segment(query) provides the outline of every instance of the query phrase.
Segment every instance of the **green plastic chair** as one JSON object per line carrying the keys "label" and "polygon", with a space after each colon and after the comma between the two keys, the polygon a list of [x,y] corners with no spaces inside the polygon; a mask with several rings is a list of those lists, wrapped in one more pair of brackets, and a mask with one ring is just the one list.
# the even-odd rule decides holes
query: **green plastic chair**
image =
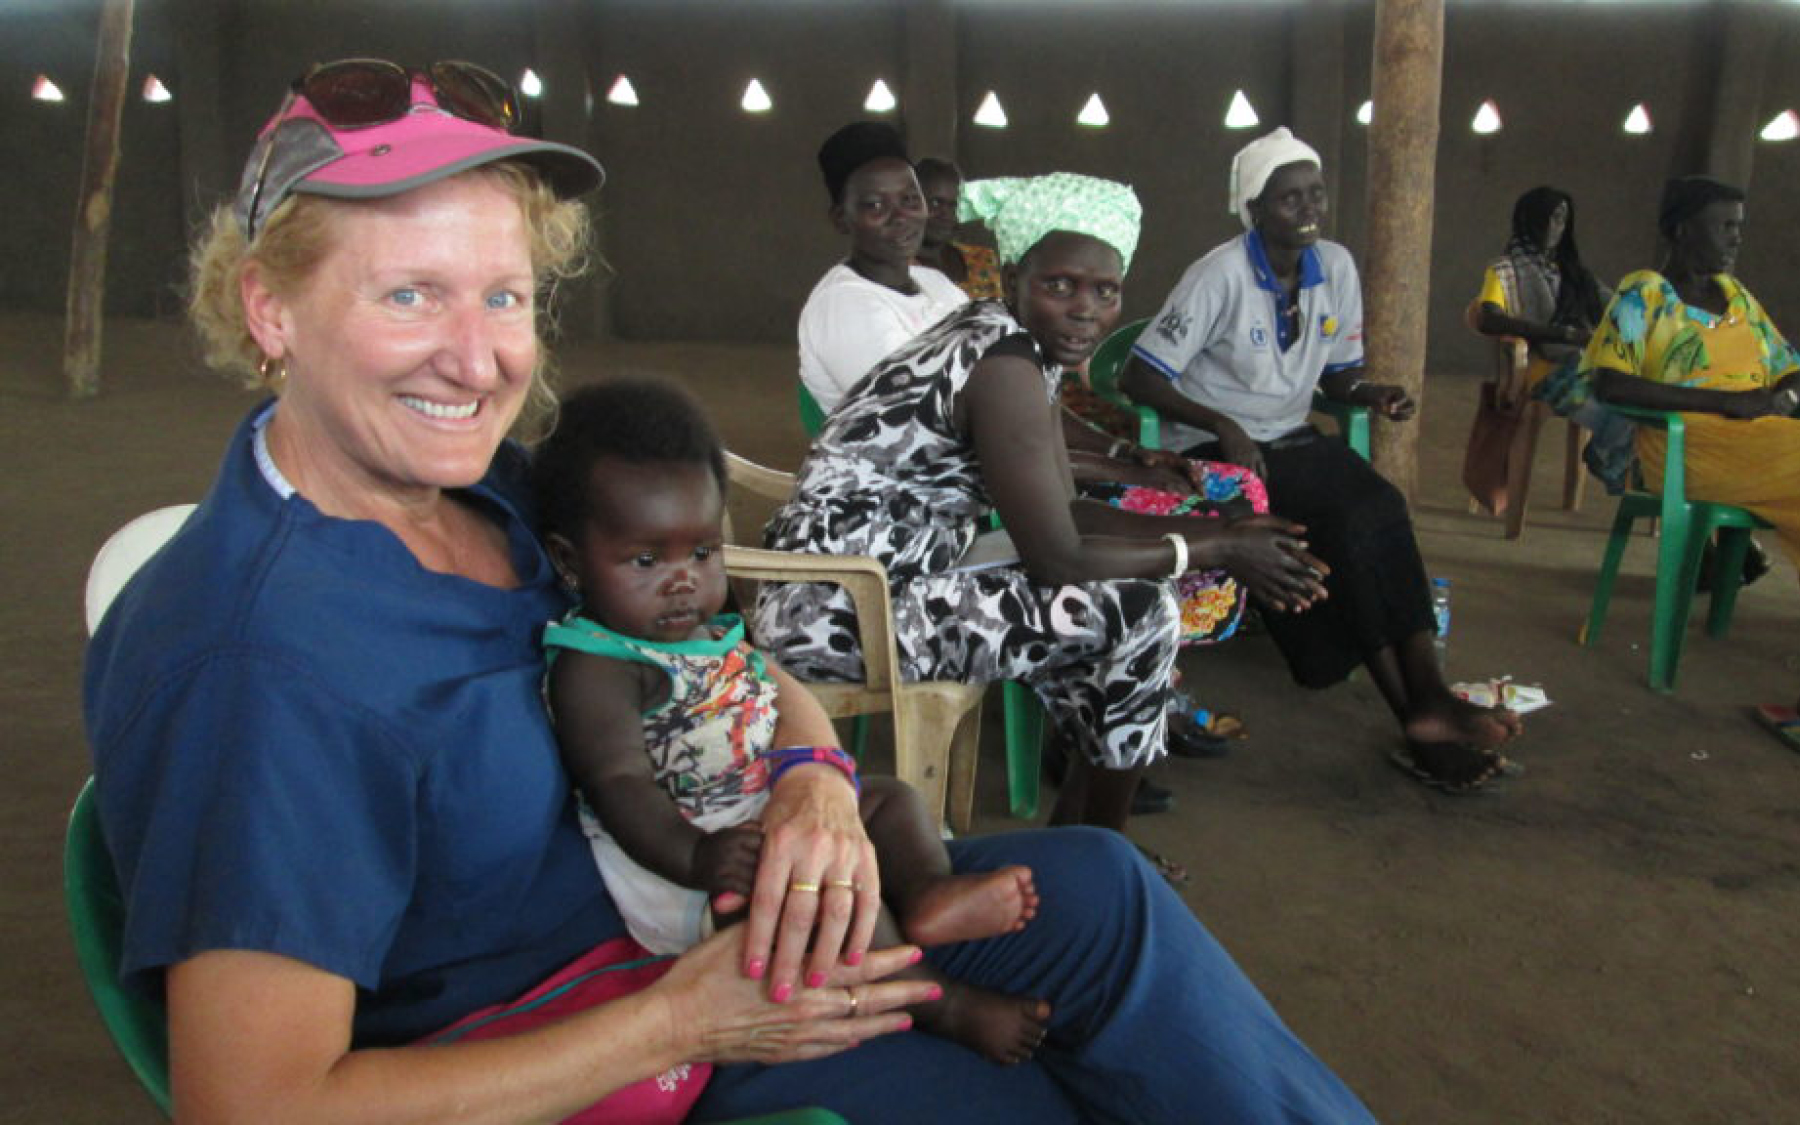
{"label": "green plastic chair", "polygon": [[[1044,717],[1041,705],[1029,688],[1017,681],[1003,684],[1003,715],[1006,733],[1009,803],[1009,813],[1016,819],[1034,819],[1038,813],[1041,793],[1040,776]],[[807,436],[816,436],[827,416],[803,382],[797,390],[800,419]],[[859,717],[852,722],[852,751],[860,761],[866,747],[868,731],[867,718]]]}
{"label": "green plastic chair", "polygon": [[166,1116],[172,1111],[168,1077],[166,1016],[161,998],[123,987],[118,979],[124,911],[111,860],[101,835],[91,777],[80,791],[71,812],[65,844],[64,871],[65,898],[79,962],[89,992],[114,1043],[147,1093]]}
{"label": "green plastic chair", "polygon": [[[149,1096],[166,1117],[172,1114],[169,1084],[166,1014],[162,998],[124,987],[118,980],[124,912],[111,859],[102,836],[91,777],[82,787],[71,812],[65,847],[65,897],[81,970],[95,1004],[114,1043]],[[805,1108],[739,1120],[734,1125],[849,1125],[841,1116],[820,1108]]]}
{"label": "green plastic chair", "polygon": [[1138,337],[1150,321],[1146,318],[1119,326],[1101,344],[1089,361],[1088,380],[1093,391],[1105,400],[1135,413],[1139,420],[1138,444],[1147,448],[1160,448],[1160,418],[1154,409],[1130,400],[1118,387],[1118,381]]}
{"label": "green plastic chair", "polygon": [[804,383],[798,383],[797,388],[799,414],[804,430],[808,437],[816,436],[826,420],[826,414]]}
{"label": "green plastic chair", "polygon": [[1688,500],[1685,495],[1685,422],[1679,413],[1609,405],[1611,409],[1667,433],[1665,464],[1660,493],[1631,491],[1621,497],[1595,588],[1589,614],[1578,640],[1587,647],[1600,639],[1618,571],[1636,519],[1660,519],[1649,677],[1651,689],[1664,694],[1673,691],[1705,545],[1716,534],[1719,540],[1707,626],[1708,636],[1721,637],[1728,633],[1752,531],[1772,526],[1746,510],[1730,505]]}
{"label": "green plastic chair", "polygon": [[[1146,318],[1120,326],[1102,342],[1089,363],[1088,377],[1091,388],[1103,398],[1136,413],[1139,419],[1139,444],[1147,448],[1160,448],[1160,419],[1154,409],[1134,402],[1119,390],[1118,381],[1138,337],[1150,321]],[[1366,460],[1370,457],[1370,415],[1369,408],[1333,401],[1320,392],[1314,395],[1313,410],[1333,418],[1341,436],[1359,456]]]}

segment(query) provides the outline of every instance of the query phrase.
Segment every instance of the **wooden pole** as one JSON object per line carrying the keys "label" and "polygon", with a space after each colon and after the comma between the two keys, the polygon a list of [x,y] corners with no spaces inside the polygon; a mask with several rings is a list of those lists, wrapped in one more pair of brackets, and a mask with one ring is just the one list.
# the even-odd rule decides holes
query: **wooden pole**
{"label": "wooden pole", "polygon": [[80,204],[73,233],[67,302],[64,369],[72,397],[83,398],[98,395],[107,252],[115,180],[118,166],[122,111],[127,91],[134,0],[105,0],[100,19],[93,80],[91,84]]}
{"label": "wooden pole", "polygon": [[949,0],[915,0],[899,7],[903,24],[899,95],[909,154],[915,160],[927,157],[956,160],[958,106],[956,14]]}
{"label": "wooden pole", "polygon": [[[1423,409],[1434,208],[1434,178],[1439,126],[1443,41],[1443,0],[1378,0],[1375,27],[1373,99],[1374,113],[1369,140],[1367,269],[1364,275],[1366,361],[1372,379],[1402,385]],[[1373,463],[1411,499],[1417,492],[1418,421],[1398,425],[1378,421],[1373,430]]]}

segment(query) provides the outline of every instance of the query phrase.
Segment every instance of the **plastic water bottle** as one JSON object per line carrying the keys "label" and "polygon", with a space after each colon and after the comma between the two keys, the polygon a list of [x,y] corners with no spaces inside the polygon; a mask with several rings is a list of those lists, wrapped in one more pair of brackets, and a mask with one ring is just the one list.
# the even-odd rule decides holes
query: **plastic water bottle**
{"label": "plastic water bottle", "polygon": [[1435,623],[1434,650],[1440,669],[1446,667],[1447,651],[1447,639],[1451,626],[1451,584],[1448,578],[1434,578],[1431,583],[1432,600]]}
{"label": "plastic water bottle", "polygon": [[1213,713],[1207,708],[1198,704],[1185,690],[1177,687],[1172,693],[1168,711],[1173,716],[1184,716],[1191,717],[1195,724],[1203,731],[1210,729]]}

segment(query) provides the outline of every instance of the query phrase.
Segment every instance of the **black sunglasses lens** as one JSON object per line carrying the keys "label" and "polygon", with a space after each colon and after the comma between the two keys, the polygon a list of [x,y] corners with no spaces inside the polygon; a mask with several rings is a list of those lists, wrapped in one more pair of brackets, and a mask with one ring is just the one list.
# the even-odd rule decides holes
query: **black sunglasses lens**
{"label": "black sunglasses lens", "polygon": [[470,63],[458,62],[438,62],[431,66],[429,74],[434,90],[444,108],[461,117],[510,132],[517,126],[519,118],[518,106],[510,85],[490,71]]}
{"label": "black sunglasses lens", "polygon": [[363,128],[396,120],[406,113],[411,99],[411,77],[403,67],[377,60],[347,60],[317,67],[301,82],[301,91],[317,112],[335,127],[347,129]]}

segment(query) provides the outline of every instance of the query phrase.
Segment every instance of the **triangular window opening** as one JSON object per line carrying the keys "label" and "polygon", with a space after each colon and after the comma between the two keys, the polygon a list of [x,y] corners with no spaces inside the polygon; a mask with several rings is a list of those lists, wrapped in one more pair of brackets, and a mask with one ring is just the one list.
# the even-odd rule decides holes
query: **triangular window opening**
{"label": "triangular window opening", "polygon": [[1490,99],[1482,102],[1471,123],[1471,127],[1474,132],[1481,135],[1490,135],[1501,130],[1503,124],[1495,102]]}
{"label": "triangular window opening", "polygon": [[1224,119],[1225,128],[1236,130],[1255,128],[1259,123],[1259,118],[1244,92],[1240,89],[1234,92]]}
{"label": "triangular window opening", "polygon": [[884,81],[878,78],[870,89],[863,105],[864,110],[869,113],[882,114],[894,111],[897,107],[897,100],[891,90]]}
{"label": "triangular window opening", "polygon": [[989,91],[974,114],[973,122],[986,128],[1003,129],[1007,127],[1008,120],[995,91]]}
{"label": "triangular window opening", "polygon": [[635,107],[639,105],[638,95],[628,77],[622,73],[617,76],[604,99],[610,104],[627,107]]}
{"label": "triangular window opening", "polygon": [[1773,142],[1783,142],[1793,140],[1800,136],[1800,115],[1790,108],[1776,116],[1762,129],[1759,135],[1762,140]]}

